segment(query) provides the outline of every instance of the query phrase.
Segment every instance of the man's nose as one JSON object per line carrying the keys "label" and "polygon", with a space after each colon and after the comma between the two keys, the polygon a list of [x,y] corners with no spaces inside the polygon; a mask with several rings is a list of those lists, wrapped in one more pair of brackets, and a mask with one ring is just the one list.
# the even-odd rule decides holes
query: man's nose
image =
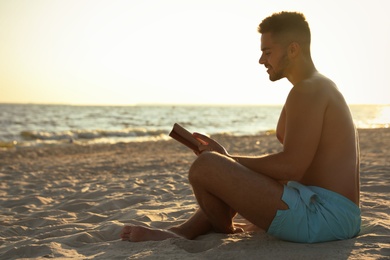
{"label": "man's nose", "polygon": [[259,64],[264,64],[265,62],[264,61],[264,57],[263,56],[265,55],[261,55],[259,59]]}

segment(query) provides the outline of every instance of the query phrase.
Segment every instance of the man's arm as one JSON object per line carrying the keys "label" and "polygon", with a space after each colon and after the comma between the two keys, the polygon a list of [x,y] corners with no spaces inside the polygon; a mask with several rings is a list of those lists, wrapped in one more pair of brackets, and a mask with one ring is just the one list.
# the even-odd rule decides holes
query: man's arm
{"label": "man's arm", "polygon": [[285,106],[286,118],[284,135],[283,140],[283,151],[279,153],[258,157],[230,156],[241,164],[255,171],[263,174],[277,180],[300,180],[303,176],[311,164],[316,152],[321,136],[324,116],[327,103],[327,94],[320,93],[322,88],[318,88],[307,84],[298,85],[292,89],[287,99]]}

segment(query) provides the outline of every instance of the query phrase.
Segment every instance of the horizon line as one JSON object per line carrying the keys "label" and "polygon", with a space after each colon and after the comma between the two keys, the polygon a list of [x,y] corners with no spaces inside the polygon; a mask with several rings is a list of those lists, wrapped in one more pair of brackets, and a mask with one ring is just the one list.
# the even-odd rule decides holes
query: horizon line
{"label": "horizon line", "polygon": [[[73,103],[51,102],[6,102],[0,101],[0,105],[42,105],[75,106],[281,106],[285,104],[281,103],[166,103],[150,102],[146,102],[126,104],[120,103],[122,104],[116,104],[94,103]],[[390,106],[390,103],[346,103],[349,105],[377,105]]]}

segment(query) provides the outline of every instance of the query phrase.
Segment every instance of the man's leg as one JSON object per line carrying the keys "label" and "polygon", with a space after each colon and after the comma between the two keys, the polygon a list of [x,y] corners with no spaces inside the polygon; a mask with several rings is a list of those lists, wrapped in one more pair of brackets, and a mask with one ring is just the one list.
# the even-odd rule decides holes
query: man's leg
{"label": "man's leg", "polygon": [[212,226],[207,217],[200,208],[188,220],[180,225],[172,227],[166,230],[150,228],[139,226],[126,226],[122,229],[121,236],[122,240],[126,240],[134,242],[147,241],[155,241],[164,240],[170,238],[179,237],[183,237],[189,239],[193,239],[199,236],[207,233],[212,230]]}
{"label": "man's leg", "polygon": [[205,153],[200,155],[191,167],[189,174],[190,181],[201,208],[197,210],[193,216],[182,224],[165,230],[149,228],[138,226],[126,226],[122,229],[121,236],[122,240],[127,240],[135,242],[153,240],[162,240],[175,237],[183,237],[189,239],[193,239],[200,235],[205,234],[213,230],[226,233],[234,233],[242,230],[243,226],[236,230],[233,224],[233,219],[237,212],[252,223],[263,230],[267,230],[275,215],[278,209],[287,209],[287,206],[281,200],[283,190],[283,186],[276,181],[266,176],[256,173],[226,157],[213,153]]}
{"label": "man's leg", "polygon": [[216,231],[227,233],[232,233],[236,232],[232,219],[237,212],[252,223],[261,228],[267,231],[278,209],[288,209],[286,204],[281,199],[283,192],[283,185],[267,176],[254,172],[231,159],[216,153],[207,152],[200,155],[191,167],[189,174],[189,179],[194,191],[196,197],[201,208]]}

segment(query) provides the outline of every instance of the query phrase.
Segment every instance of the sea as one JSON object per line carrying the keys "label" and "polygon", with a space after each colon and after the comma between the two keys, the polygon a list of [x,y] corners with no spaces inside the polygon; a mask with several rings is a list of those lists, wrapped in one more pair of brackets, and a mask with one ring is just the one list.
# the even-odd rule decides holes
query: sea
{"label": "sea", "polygon": [[[238,136],[243,135],[257,135],[269,131],[274,131],[282,108],[278,105],[222,105],[218,106],[196,105],[145,105],[123,106],[89,106],[67,105],[21,104],[0,104],[0,149],[5,149],[21,147],[49,146],[71,144],[87,145],[103,143],[138,142],[166,140],[171,139],[168,135],[174,123],[178,122],[190,131],[203,133],[211,135],[216,134],[222,134]],[[350,108],[357,128],[388,128],[390,124],[390,105],[351,105]]]}

